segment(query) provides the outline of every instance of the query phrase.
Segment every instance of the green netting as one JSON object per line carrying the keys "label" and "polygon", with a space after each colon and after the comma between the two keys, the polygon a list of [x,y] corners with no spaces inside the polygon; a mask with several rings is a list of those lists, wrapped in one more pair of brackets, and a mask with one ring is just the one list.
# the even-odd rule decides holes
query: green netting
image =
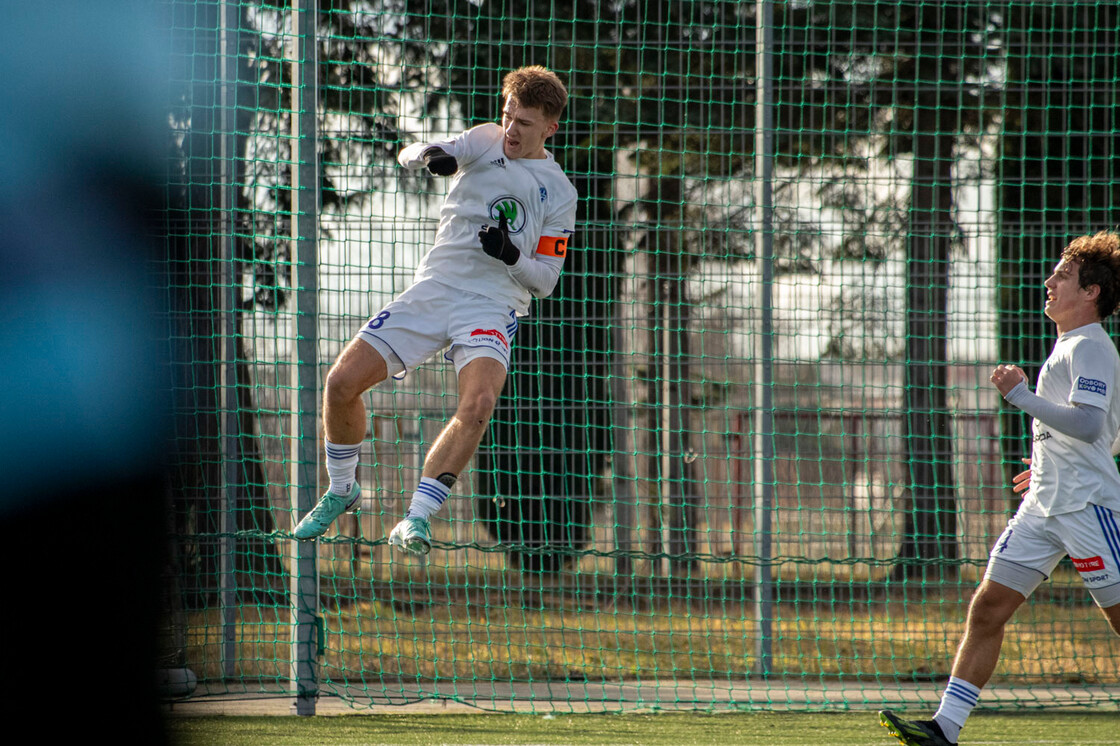
{"label": "green netting", "polygon": [[[769,26],[754,4],[734,2],[496,2],[319,0],[313,74],[300,66],[299,3],[170,1],[176,59],[170,237],[179,423],[174,491],[175,574],[168,587],[167,665],[191,668],[201,682],[192,696],[318,692],[364,705],[447,697],[489,709],[614,710],[653,707],[857,708],[938,701],[988,549],[1018,504],[1008,485],[1029,448],[1025,417],[1005,407],[987,377],[997,362],[1016,362],[1036,376],[1054,335],[1042,312],[1044,275],[1072,236],[1116,226],[1120,207],[1120,11],[1109,3],[774,2]],[[427,562],[390,555],[384,538],[406,508],[425,452],[456,406],[453,372],[441,360],[367,395],[371,429],[362,450],[363,513],[339,520],[301,571],[291,533],[300,494],[314,500],[327,482],[301,483],[299,467],[323,460],[317,406],[299,372],[318,382],[362,321],[403,288],[432,239],[446,182],[404,172],[394,160],[403,145],[498,118],[500,76],[521,64],[547,64],[568,83],[572,102],[550,147],[581,194],[577,233],[558,289],[523,322],[504,396],[482,447],[434,525],[436,547]],[[982,702],[998,708],[1120,702],[1120,646],[1066,561],[1010,623],[1001,662]],[[292,609],[311,603],[311,668],[299,668]],[[308,566],[317,568],[318,600],[292,593]],[[319,357],[308,356],[297,323],[312,314]],[[317,116],[299,116],[311,92]]]}

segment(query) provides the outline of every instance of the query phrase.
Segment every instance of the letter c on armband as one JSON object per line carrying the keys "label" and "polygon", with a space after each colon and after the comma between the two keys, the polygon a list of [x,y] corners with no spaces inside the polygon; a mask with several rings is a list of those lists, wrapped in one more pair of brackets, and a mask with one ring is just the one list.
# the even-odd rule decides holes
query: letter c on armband
{"label": "letter c on armband", "polygon": [[542,255],[562,258],[566,256],[567,238],[561,237],[556,237],[542,236],[539,241],[537,246],[536,253]]}

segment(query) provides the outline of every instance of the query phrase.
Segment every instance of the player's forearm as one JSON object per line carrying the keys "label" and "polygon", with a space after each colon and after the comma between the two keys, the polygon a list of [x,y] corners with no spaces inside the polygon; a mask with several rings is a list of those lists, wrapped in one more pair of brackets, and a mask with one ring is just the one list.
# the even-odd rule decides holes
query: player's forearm
{"label": "player's forearm", "polygon": [[1030,391],[1022,381],[1005,395],[1005,399],[1010,403],[1047,426],[1065,435],[1090,443],[1100,437],[1105,425],[1106,414],[1104,410],[1093,406],[1072,404],[1058,404],[1047,400]]}
{"label": "player's forearm", "polygon": [[535,297],[540,298],[548,297],[554,290],[559,276],[562,264],[551,261],[541,260],[528,255],[522,254],[519,260],[514,264],[508,267],[509,274]]}
{"label": "player's forearm", "polygon": [[434,142],[436,143],[422,142],[418,142],[410,145],[401,150],[398,156],[398,161],[400,165],[408,169],[413,170],[423,168],[427,165],[423,153],[429,148],[435,146],[443,148],[446,150],[450,147],[448,143]]}

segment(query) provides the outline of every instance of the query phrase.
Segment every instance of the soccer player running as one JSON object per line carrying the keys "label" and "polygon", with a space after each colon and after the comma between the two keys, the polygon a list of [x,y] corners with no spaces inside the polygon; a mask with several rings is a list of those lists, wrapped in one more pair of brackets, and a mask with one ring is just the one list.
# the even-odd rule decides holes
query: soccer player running
{"label": "soccer player running", "polygon": [[531,299],[548,297],[558,281],[576,218],[577,192],[544,145],[556,131],[569,94],[553,71],[533,65],[509,72],[503,79],[501,125],[490,123],[474,127],[451,139],[409,145],[397,157],[402,166],[453,178],[443,205],[434,244],[418,266],[413,284],[365,324],[338,357],[325,379],[324,406],[326,466],[330,481],[328,491],[295,528],[296,539],[307,540],[322,535],[339,515],[358,509],[361,491],[355,477],[360,445],[366,436],[367,416],[361,395],[390,376],[400,378],[439,352],[456,367],[459,404],[425,457],[420,479],[404,518],[390,533],[389,544],[402,551],[425,556],[431,549],[430,517],[438,512],[479,446],[506,378],[519,317],[528,314]]}
{"label": "soccer player running", "polygon": [[1007,621],[1067,554],[1114,631],[1120,635],[1120,475],[1110,450],[1120,425],[1120,354],[1100,323],[1116,311],[1120,298],[1120,235],[1105,232],[1075,238],[1064,250],[1050,277],[1044,283],[1047,294],[1045,313],[1056,324],[1057,340],[1039,375],[1035,394],[1029,390],[1025,373],[1016,365],[998,365],[989,378],[1008,402],[1033,417],[1029,486],[1021,505],[992,550],[986,572],[971,601],[965,629],[940,706],[931,721],[909,721],[888,710],[880,712],[880,723],[905,746],[952,746],[996,667]]}

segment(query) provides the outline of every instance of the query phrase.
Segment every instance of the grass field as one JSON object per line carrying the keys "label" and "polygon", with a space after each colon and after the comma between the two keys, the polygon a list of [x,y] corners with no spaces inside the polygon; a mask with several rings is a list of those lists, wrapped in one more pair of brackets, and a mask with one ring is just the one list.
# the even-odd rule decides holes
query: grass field
{"label": "grass field", "polygon": [[[889,746],[898,744],[878,723],[876,712],[830,713],[579,715],[544,716],[516,715],[368,715],[305,718],[289,717],[179,717],[168,721],[173,744],[216,744],[253,746],[315,744],[343,745],[360,744],[408,745],[471,744],[627,744],[684,746],[688,744],[762,746]],[[1062,711],[973,715],[963,735],[962,746],[1026,744],[1054,744],[1060,746],[1114,746],[1120,742],[1120,713],[1100,711]]]}

